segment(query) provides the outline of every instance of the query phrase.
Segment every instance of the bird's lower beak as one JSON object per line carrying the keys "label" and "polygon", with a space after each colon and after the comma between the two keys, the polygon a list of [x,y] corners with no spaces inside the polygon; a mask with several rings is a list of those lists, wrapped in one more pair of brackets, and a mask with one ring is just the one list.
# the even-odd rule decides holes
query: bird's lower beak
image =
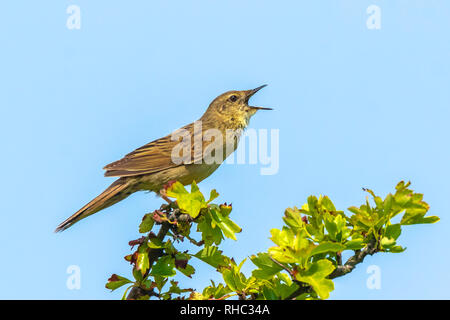
{"label": "bird's lower beak", "polygon": [[[247,104],[250,97],[251,97],[256,93],[263,88],[267,86],[266,84],[264,85],[263,85],[251,90],[248,90],[247,95]],[[253,106],[249,106],[249,108],[257,110],[274,110],[271,108],[259,107]]]}
{"label": "bird's lower beak", "polygon": [[259,110],[274,110],[271,108],[261,107],[253,106],[249,106],[249,108]]}

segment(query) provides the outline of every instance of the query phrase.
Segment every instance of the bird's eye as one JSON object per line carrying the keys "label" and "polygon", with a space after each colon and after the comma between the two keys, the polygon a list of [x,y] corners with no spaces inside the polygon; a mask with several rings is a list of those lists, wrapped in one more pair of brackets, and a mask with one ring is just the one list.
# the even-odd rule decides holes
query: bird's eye
{"label": "bird's eye", "polygon": [[229,100],[232,102],[234,102],[239,98],[235,95],[231,95],[229,98]]}

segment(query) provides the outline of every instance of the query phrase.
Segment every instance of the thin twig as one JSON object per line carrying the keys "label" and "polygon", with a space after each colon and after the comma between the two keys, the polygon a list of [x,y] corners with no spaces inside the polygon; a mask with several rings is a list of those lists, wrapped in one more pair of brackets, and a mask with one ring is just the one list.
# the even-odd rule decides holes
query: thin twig
{"label": "thin twig", "polygon": [[[364,249],[355,251],[354,255],[348,259],[344,265],[338,265],[332,273],[328,277],[328,279],[334,279],[342,276],[351,272],[355,268],[357,264],[362,263],[367,255],[372,255],[378,251],[376,238],[373,238],[367,245]],[[308,285],[303,286],[299,283],[299,288],[286,298],[285,300],[290,300],[294,299],[300,295],[304,293],[309,292],[313,289]]]}
{"label": "thin twig", "polygon": [[281,267],[288,272],[291,276],[291,277],[295,277],[295,275],[293,271],[286,266],[281,263],[270,256],[268,257],[275,263]]}
{"label": "thin twig", "polygon": [[357,264],[362,263],[367,255],[372,255],[378,251],[377,243],[374,237],[367,245],[364,249],[355,251],[355,254],[347,260],[345,264],[341,266],[337,266],[335,270],[329,275],[328,279],[334,279],[342,276],[351,272],[355,268]]}

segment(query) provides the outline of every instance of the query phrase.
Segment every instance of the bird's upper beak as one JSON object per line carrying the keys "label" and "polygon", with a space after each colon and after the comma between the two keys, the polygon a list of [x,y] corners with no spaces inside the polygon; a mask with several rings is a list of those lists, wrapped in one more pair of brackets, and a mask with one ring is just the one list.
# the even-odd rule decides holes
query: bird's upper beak
{"label": "bird's upper beak", "polygon": [[[263,88],[267,86],[266,84],[263,85],[258,87],[254,89],[250,90],[247,91],[247,96],[246,100],[248,104],[248,102],[250,98],[251,97],[256,93]],[[249,106],[250,108],[258,110],[274,110],[271,108],[259,107],[253,106]]]}
{"label": "bird's upper beak", "polygon": [[267,84],[265,84],[263,85],[251,90],[248,90],[248,95],[247,93],[248,97],[254,96],[253,95],[263,88],[267,86]]}

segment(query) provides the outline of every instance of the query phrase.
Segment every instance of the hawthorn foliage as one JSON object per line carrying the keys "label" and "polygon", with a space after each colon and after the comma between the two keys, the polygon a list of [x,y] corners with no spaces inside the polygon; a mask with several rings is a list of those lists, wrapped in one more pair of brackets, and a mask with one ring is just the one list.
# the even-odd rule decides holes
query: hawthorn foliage
{"label": "hawthorn foliage", "polygon": [[[422,195],[409,189],[411,183],[397,183],[394,194],[389,194],[383,199],[370,190],[364,189],[369,195],[361,206],[348,208],[349,214],[338,210],[327,196],[310,196],[301,208],[294,207],[285,210],[283,228],[270,230],[273,246],[266,251],[249,256],[255,267],[250,276],[242,274],[241,269],[246,259],[238,263],[220,250],[219,246],[225,238],[236,240],[236,236],[242,229],[230,219],[232,205],[212,203],[219,195],[212,189],[207,200],[194,181],[189,191],[179,182],[169,184],[161,192],[165,199],[174,199],[143,218],[138,231],[145,235],[129,243],[136,250],[124,258],[132,264],[133,280],[113,273],[105,287],[112,290],[125,287],[123,299],[225,299],[236,296],[240,299],[327,299],[334,288],[333,279],[347,274],[368,255],[380,252],[400,253],[406,249],[397,243],[404,226],[438,222],[439,218],[435,216],[425,216],[429,208]],[[222,275],[223,283],[213,283],[200,291],[189,288],[183,288],[172,278],[179,272],[190,278],[195,272],[191,259],[197,259],[213,267]],[[181,241],[190,241],[195,250],[180,251],[177,247]],[[347,261],[343,263],[342,254],[345,250],[351,254]],[[194,228],[201,239],[196,240],[192,234]]]}

